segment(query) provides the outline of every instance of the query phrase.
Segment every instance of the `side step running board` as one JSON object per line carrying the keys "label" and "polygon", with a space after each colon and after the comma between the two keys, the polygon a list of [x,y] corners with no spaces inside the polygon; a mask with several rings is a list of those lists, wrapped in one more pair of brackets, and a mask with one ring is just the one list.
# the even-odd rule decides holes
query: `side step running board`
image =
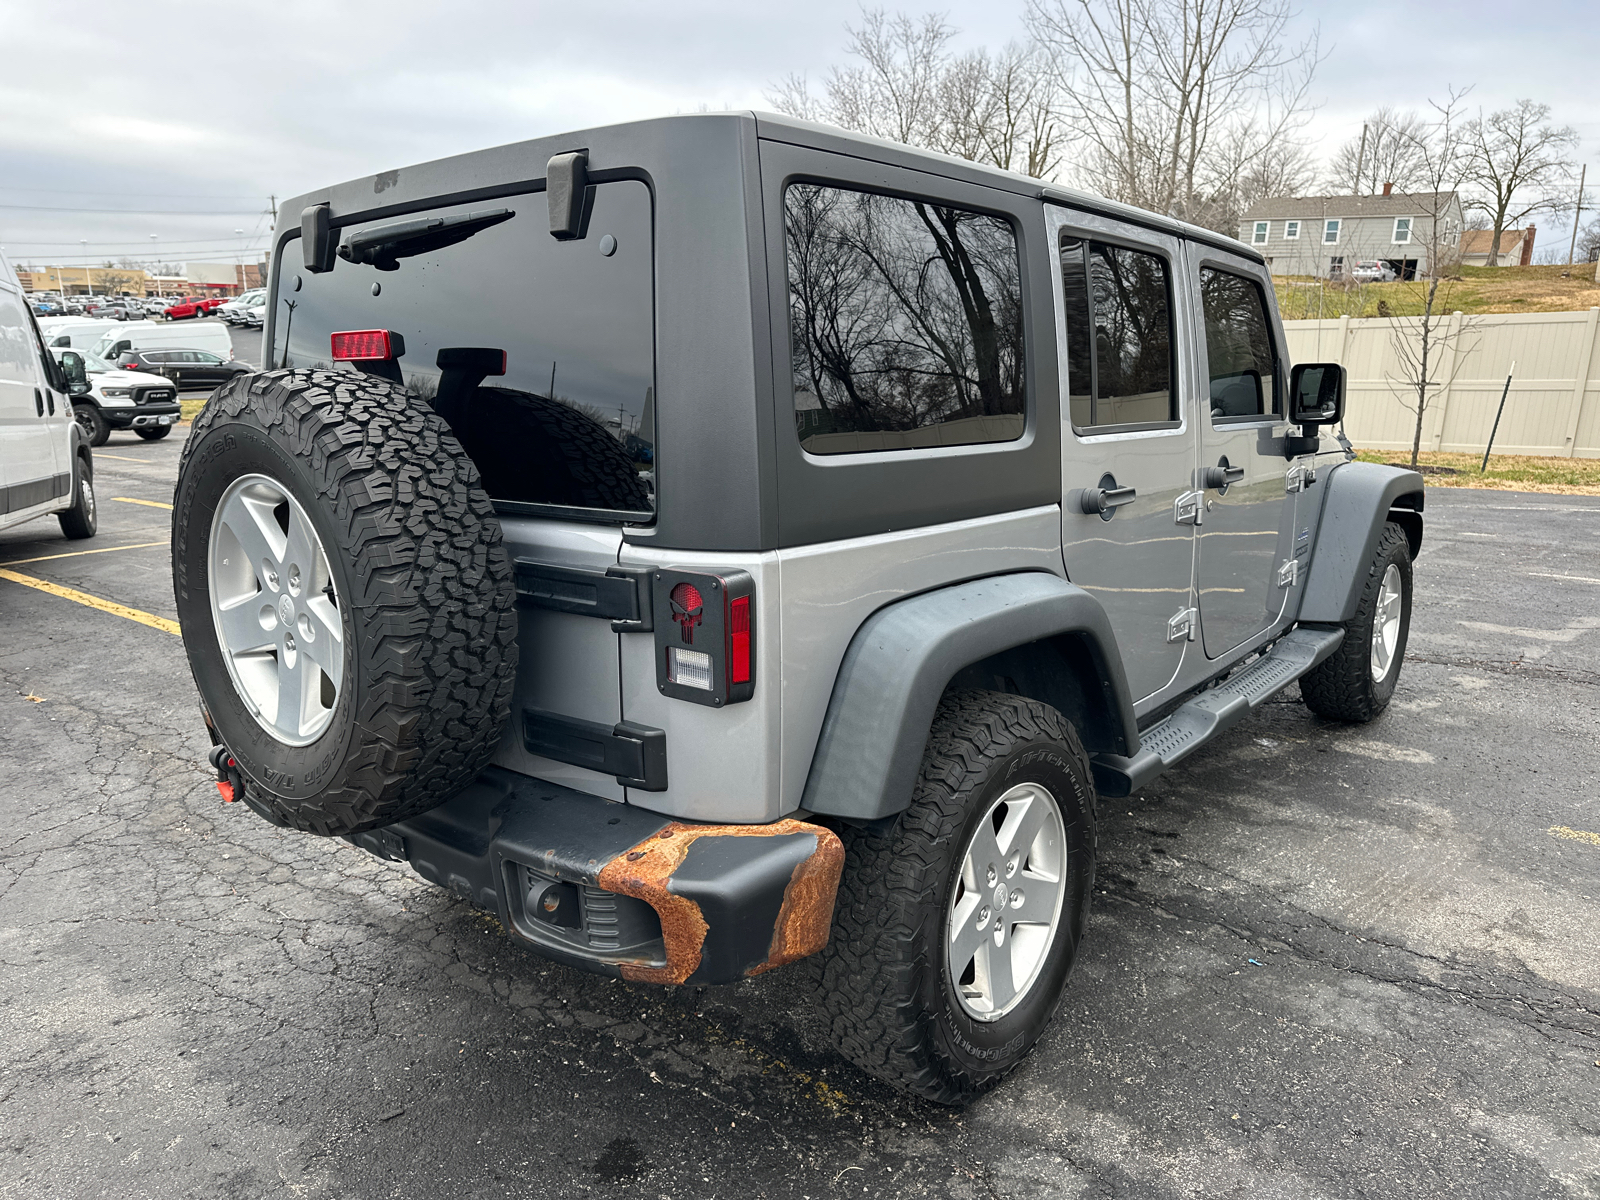
{"label": "side step running board", "polygon": [[1344,629],[1299,627],[1284,635],[1267,655],[1215,687],[1191,698],[1165,719],[1141,734],[1141,748],[1132,758],[1106,753],[1094,755],[1091,761],[1097,790],[1107,797],[1127,797],[1207,741],[1234,726],[1273,695],[1315,667],[1335,651],[1344,638]]}

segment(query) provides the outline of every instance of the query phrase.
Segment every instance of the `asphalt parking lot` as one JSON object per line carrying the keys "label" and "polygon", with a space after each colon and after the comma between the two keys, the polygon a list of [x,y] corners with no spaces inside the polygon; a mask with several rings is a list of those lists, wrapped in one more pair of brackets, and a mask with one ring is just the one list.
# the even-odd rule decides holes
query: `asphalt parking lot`
{"label": "asphalt parking lot", "polygon": [[622,1194],[671,1197],[1580,1197],[1600,1195],[1600,758],[1600,498],[1431,491],[1408,663],[1392,708],[1370,727],[1346,728],[1313,718],[1292,691],[1131,801],[1102,803],[1100,876],[1087,947],[1060,1014],[1031,1060],[1001,1089],[962,1112],[907,1101],[860,1075],[832,1052],[812,1012],[803,968],[791,968],[727,989],[669,991],[602,980],[546,963],[511,946],[490,917],[345,843],[283,832],[218,799],[201,762],[206,743],[174,618],[165,544],[181,431],[159,444],[118,433],[96,454],[101,533],[89,546],[60,539],[54,520],[0,534],[0,721],[0,840],[0,1197],[542,1197]]}

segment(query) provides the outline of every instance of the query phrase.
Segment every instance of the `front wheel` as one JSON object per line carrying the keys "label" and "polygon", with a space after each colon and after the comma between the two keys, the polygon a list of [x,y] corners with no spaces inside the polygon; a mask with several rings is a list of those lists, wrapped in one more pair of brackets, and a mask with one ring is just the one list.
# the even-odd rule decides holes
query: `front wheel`
{"label": "front wheel", "polygon": [[109,440],[110,427],[96,405],[86,403],[74,405],[74,417],[86,442],[92,447],[99,448]]}
{"label": "front wheel", "polygon": [[75,464],[74,477],[74,502],[72,507],[59,513],[58,519],[64,535],[69,539],[76,540],[86,539],[94,536],[97,530],[97,511],[93,483],[91,463],[86,453],[79,456]]}
{"label": "front wheel", "polygon": [[1388,706],[1396,688],[1407,644],[1412,601],[1412,567],[1409,543],[1404,531],[1391,521],[1385,525],[1372,559],[1354,618],[1345,625],[1345,637],[1336,652],[1300,679],[1301,697],[1312,711],[1327,718],[1362,723],[1373,720]]}
{"label": "front wheel", "polygon": [[168,436],[171,426],[147,426],[140,427],[135,430],[139,437],[147,441],[158,441]]}
{"label": "front wheel", "polygon": [[1082,937],[1093,879],[1096,837],[1090,765],[1072,726],[1053,708],[1029,699],[992,692],[964,691],[948,694],[940,704],[910,808],[888,823],[843,831],[846,861],[832,939],[813,963],[830,1029],[838,1048],[864,1070],[907,1092],[941,1103],[958,1104],[994,1086],[1021,1062],[1055,1014]]}

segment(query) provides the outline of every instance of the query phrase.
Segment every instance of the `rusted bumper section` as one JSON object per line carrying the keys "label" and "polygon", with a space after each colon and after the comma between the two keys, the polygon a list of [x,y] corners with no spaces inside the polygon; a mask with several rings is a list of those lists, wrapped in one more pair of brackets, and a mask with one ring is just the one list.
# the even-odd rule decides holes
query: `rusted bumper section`
{"label": "rusted bumper section", "polygon": [[840,839],[823,826],[788,818],[768,825],[716,825],[682,822],[493,767],[445,805],[412,820],[349,839],[382,857],[409,862],[423,876],[496,913],[509,931],[543,955],[582,968],[642,982],[708,984],[733,982],[820,951],[828,939],[843,859]]}

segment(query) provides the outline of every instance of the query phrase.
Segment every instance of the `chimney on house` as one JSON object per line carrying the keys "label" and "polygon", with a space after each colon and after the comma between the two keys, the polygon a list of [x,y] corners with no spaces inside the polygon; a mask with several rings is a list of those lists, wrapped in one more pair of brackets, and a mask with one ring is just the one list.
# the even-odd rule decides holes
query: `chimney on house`
{"label": "chimney on house", "polygon": [[1521,246],[1520,265],[1526,266],[1531,264],[1536,228],[1534,224],[1530,223],[1525,227]]}
{"label": "chimney on house", "polygon": [[1382,195],[1386,197],[1391,195],[1394,184],[1386,181],[1383,185]]}

